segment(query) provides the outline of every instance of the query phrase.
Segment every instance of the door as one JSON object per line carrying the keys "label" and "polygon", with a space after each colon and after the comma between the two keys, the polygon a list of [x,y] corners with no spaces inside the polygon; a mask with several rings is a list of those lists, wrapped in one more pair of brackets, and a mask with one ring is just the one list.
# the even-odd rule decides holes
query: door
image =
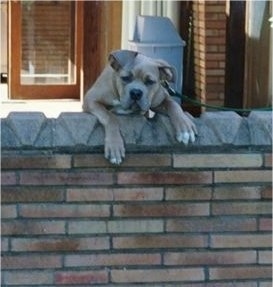
{"label": "door", "polygon": [[83,1],[9,1],[10,14],[9,27],[9,51],[10,55],[9,62],[9,94],[11,99],[80,99],[81,93],[82,44],[83,18]]}

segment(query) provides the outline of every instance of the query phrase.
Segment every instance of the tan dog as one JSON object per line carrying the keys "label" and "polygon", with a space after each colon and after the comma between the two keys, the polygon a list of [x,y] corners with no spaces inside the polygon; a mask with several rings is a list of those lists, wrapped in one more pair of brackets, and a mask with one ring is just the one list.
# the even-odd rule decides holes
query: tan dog
{"label": "tan dog", "polygon": [[112,164],[120,164],[125,156],[125,149],[118,122],[113,113],[126,114],[135,112],[139,112],[145,114],[150,109],[156,112],[158,109],[166,111],[169,116],[174,128],[177,140],[186,144],[195,141],[196,128],[193,122],[181,108],[170,96],[166,90],[161,84],[163,80],[173,82],[175,76],[174,69],[166,62],[162,60],[155,60],[133,51],[125,50],[113,51],[109,56],[109,64],[104,70],[95,83],[88,91],[84,99],[83,110],[95,115],[104,127],[105,131],[105,156]]}

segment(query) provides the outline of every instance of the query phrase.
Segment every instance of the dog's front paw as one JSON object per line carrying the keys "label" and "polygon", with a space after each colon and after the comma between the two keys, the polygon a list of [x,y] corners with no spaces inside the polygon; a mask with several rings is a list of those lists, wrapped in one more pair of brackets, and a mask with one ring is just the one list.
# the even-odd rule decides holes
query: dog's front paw
{"label": "dog's front paw", "polygon": [[191,130],[191,131],[188,132],[188,131],[181,132],[177,134],[176,138],[178,142],[182,142],[186,145],[191,142],[195,142],[196,137],[195,133]]}
{"label": "dog's front paw", "polygon": [[118,136],[114,139],[110,140],[105,140],[105,158],[109,160],[112,164],[116,164],[117,165],[121,164],[125,156],[125,149],[123,141],[121,137],[122,136]]}
{"label": "dog's front paw", "polygon": [[197,134],[197,129],[195,125],[189,116],[188,116],[185,112],[181,118],[180,118],[176,124],[176,138],[178,142],[182,142],[186,145],[190,143],[191,143],[195,142]]}

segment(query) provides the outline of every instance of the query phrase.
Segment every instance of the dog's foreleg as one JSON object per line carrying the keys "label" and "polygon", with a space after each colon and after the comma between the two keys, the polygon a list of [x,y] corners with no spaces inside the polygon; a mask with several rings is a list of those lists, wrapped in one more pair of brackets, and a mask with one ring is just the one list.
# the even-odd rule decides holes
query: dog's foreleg
{"label": "dog's foreleg", "polygon": [[194,142],[197,134],[197,130],[195,125],[188,115],[182,109],[177,102],[176,102],[172,99],[168,97],[164,100],[162,104],[166,110],[168,115],[175,130],[176,136],[176,138],[178,142],[182,142],[186,145],[190,142]]}
{"label": "dog's foreleg", "polygon": [[125,156],[125,149],[123,140],[120,131],[119,125],[116,116],[106,109],[104,105],[97,102],[93,102],[88,105],[84,105],[84,111],[91,113],[96,116],[100,123],[103,125],[105,133],[105,137],[104,152],[105,158],[109,159],[111,163],[116,164],[120,164]]}

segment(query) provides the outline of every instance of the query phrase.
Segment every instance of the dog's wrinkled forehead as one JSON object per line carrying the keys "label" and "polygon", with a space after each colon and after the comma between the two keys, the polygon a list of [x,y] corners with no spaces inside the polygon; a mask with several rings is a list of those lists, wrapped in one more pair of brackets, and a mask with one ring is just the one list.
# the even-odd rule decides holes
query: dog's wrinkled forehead
{"label": "dog's wrinkled forehead", "polygon": [[113,52],[109,56],[109,62],[111,66],[115,71],[120,73],[123,71],[132,71],[137,74],[137,73],[141,73],[144,71],[153,74],[154,76],[158,76],[161,80],[166,80],[174,83],[176,73],[175,69],[166,62],[166,61],[158,59],[153,59],[145,56],[137,52],[128,50],[118,50]]}

